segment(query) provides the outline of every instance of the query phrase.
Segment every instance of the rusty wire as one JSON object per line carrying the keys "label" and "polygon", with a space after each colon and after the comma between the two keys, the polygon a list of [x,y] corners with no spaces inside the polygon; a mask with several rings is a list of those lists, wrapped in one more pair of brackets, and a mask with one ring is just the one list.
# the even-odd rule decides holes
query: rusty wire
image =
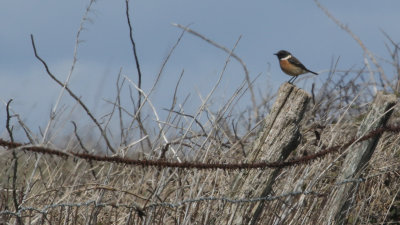
{"label": "rusty wire", "polygon": [[265,162],[243,163],[218,163],[186,162],[175,162],[163,160],[157,160],[137,159],[125,158],[118,156],[104,156],[85,153],[80,153],[69,151],[65,151],[39,146],[31,146],[20,143],[7,141],[0,138],[0,146],[6,147],[8,149],[13,149],[17,148],[26,151],[51,155],[62,157],[74,157],[83,159],[104,162],[109,162],[128,165],[147,167],[170,168],[193,169],[203,170],[206,169],[213,170],[217,169],[230,170],[253,169],[280,168],[290,167],[301,164],[306,164],[317,159],[319,159],[329,154],[340,153],[347,149],[351,145],[365,141],[372,138],[377,137],[385,132],[389,132],[400,133],[400,126],[388,125],[387,126],[376,129],[361,137],[355,137],[343,144],[324,149],[313,154],[301,157],[290,159],[286,161]]}

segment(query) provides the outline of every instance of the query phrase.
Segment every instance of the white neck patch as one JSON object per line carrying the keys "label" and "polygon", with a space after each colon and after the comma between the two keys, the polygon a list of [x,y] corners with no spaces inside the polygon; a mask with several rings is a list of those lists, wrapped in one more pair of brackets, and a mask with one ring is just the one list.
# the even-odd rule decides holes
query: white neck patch
{"label": "white neck patch", "polygon": [[289,55],[283,58],[280,59],[282,60],[287,60],[293,56]]}

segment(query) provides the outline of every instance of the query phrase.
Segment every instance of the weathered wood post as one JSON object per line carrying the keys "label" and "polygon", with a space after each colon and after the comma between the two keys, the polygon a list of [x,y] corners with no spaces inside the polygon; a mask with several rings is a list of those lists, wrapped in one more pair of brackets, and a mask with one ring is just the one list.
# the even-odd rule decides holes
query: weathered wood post
{"label": "weathered wood post", "polygon": [[[301,122],[311,95],[289,83],[284,83],[279,90],[277,98],[272,108],[271,112],[265,120],[264,125],[246,160],[249,163],[253,162],[285,160],[294,149],[298,146],[300,139],[300,130],[299,126]],[[272,189],[275,179],[280,172],[280,169],[271,170],[267,169],[265,170],[244,170],[239,173],[233,182],[231,187],[230,196],[234,198],[247,198],[264,197],[269,195]],[[215,224],[248,224],[256,222],[262,211],[264,205],[263,202],[256,202],[251,204],[239,204],[227,205],[224,211],[216,219]]]}
{"label": "weathered wood post", "polygon": [[[359,178],[363,168],[365,168],[373,153],[381,135],[375,137],[356,145],[354,145],[347,151],[349,152],[344,160],[342,168],[336,180],[336,184],[346,179],[355,179]],[[379,91],[373,102],[369,114],[365,117],[360,126],[356,135],[360,137],[378,128],[385,126],[393,110],[393,107],[397,101],[395,95],[385,95]],[[335,193],[331,195],[325,207],[327,214],[328,214],[326,223],[329,224],[333,223],[338,224],[342,224],[346,223],[346,219],[348,212],[351,207],[351,200],[355,193],[354,191],[356,186],[356,183],[347,183],[338,187]]]}

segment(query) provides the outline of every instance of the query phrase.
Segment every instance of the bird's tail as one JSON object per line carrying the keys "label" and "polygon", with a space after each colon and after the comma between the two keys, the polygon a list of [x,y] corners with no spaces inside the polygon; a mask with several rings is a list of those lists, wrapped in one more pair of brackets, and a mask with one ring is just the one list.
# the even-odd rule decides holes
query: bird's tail
{"label": "bird's tail", "polygon": [[318,75],[318,73],[308,70],[307,71],[307,72],[312,73],[316,75]]}

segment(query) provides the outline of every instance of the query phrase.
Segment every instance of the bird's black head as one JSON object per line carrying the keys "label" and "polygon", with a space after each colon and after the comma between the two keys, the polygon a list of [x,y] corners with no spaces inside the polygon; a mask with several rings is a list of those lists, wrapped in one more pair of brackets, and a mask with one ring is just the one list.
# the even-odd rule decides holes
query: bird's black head
{"label": "bird's black head", "polygon": [[280,51],[274,54],[275,55],[279,58],[277,59],[281,59],[286,57],[290,55],[291,55],[291,53],[287,51],[283,50],[280,50]]}

